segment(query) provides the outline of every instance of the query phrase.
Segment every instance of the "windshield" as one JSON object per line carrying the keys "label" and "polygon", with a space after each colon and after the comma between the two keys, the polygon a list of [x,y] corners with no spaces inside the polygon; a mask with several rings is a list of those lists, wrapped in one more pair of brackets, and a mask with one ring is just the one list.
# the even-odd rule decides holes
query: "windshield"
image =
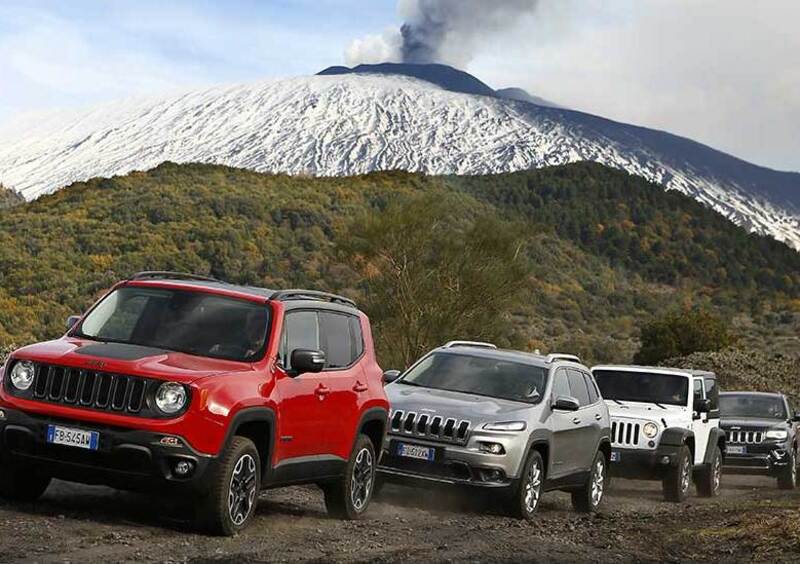
{"label": "windshield", "polygon": [[197,292],[127,286],[118,289],[108,295],[88,314],[74,334],[95,340],[124,343],[159,348],[201,356],[240,361],[253,361],[263,356],[268,331],[269,311],[266,305],[232,298]]}
{"label": "windshield", "polygon": [[689,378],[683,376],[636,371],[594,370],[593,373],[603,398],[607,400],[626,401],[688,406]]}
{"label": "windshield", "polygon": [[504,360],[449,353],[433,353],[424,359],[403,376],[399,383],[472,394],[528,403],[536,403],[540,400],[546,384],[547,378],[545,369],[531,365]]}
{"label": "windshield", "polygon": [[725,394],[720,396],[720,413],[722,417],[731,418],[752,418],[775,419],[781,420],[788,419],[783,399],[778,396],[758,396],[750,394]]}

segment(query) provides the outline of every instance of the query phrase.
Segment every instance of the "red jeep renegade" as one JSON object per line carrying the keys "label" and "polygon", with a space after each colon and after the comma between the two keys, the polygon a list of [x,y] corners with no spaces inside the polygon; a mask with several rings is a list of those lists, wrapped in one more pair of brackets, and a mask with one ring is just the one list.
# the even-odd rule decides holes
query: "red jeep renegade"
{"label": "red jeep renegade", "polygon": [[351,520],[364,512],[372,495],[376,462],[386,425],[388,407],[367,318],[350,299],[307,290],[277,291],[234,285],[198,276],[164,272],[144,272],[116,285],[81,318],[70,318],[68,333],[61,339],[20,348],[9,357],[4,368],[0,404],[0,495],[8,499],[33,500],[43,493],[52,478],[131,489],[167,488],[196,495],[199,522],[211,532],[230,535],[242,529],[253,516],[260,489],[312,482],[322,487],[328,513]]}

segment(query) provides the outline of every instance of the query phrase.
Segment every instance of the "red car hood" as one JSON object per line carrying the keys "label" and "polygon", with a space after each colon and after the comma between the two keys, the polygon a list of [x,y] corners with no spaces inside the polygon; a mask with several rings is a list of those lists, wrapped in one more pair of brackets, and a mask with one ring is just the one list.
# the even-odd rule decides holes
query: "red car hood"
{"label": "red car hood", "polygon": [[15,358],[98,371],[142,376],[185,383],[189,383],[205,377],[228,373],[252,370],[252,366],[248,363],[202,357],[155,348],[115,343],[108,343],[72,338],[63,338],[53,341],[39,343],[22,348],[14,353]]}

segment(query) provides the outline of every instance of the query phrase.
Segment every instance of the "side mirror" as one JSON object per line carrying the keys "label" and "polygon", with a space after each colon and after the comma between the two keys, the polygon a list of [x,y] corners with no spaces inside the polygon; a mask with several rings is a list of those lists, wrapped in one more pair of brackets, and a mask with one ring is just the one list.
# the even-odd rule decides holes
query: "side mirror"
{"label": "side mirror", "polygon": [[560,396],[555,399],[552,406],[554,410],[565,411],[577,411],[580,407],[579,401],[572,397],[564,396]]}
{"label": "side mirror", "polygon": [[82,316],[76,315],[72,315],[67,318],[66,322],[66,326],[67,330],[71,329],[80,321],[81,317]]}
{"label": "side mirror", "polygon": [[796,411],[798,412],[795,412],[793,417],[792,420],[794,422],[800,422],[800,411]]}
{"label": "side mirror", "polygon": [[385,384],[391,383],[398,379],[401,374],[401,370],[388,370],[383,373],[383,380]]}
{"label": "side mirror", "polygon": [[321,350],[303,349],[294,349],[291,354],[291,367],[294,375],[299,375],[305,373],[317,373],[322,371],[325,365],[326,361],[325,353]]}
{"label": "side mirror", "polygon": [[697,403],[696,409],[695,409],[698,414],[705,413],[709,413],[711,410],[711,401],[708,399],[704,399]]}

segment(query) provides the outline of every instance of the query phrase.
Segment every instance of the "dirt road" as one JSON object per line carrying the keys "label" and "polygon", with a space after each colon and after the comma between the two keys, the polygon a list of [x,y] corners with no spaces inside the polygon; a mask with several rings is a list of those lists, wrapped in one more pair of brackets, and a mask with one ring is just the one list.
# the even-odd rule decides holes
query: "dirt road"
{"label": "dirt road", "polygon": [[186,521],[189,511],[179,503],[106,489],[55,482],[37,504],[0,504],[0,562],[25,560],[71,562],[108,561],[380,561],[598,561],[723,560],[800,561],[800,492],[778,492],[772,479],[727,477],[721,497],[711,500],[693,498],[678,506],[661,501],[659,484],[616,479],[601,514],[589,517],[572,512],[567,495],[547,493],[536,522],[524,523],[501,516],[488,500],[466,498],[446,492],[434,493],[388,486],[362,522],[342,522],[326,518],[319,491],[311,487],[280,490],[264,493],[254,526],[233,539],[215,538],[192,534]]}

